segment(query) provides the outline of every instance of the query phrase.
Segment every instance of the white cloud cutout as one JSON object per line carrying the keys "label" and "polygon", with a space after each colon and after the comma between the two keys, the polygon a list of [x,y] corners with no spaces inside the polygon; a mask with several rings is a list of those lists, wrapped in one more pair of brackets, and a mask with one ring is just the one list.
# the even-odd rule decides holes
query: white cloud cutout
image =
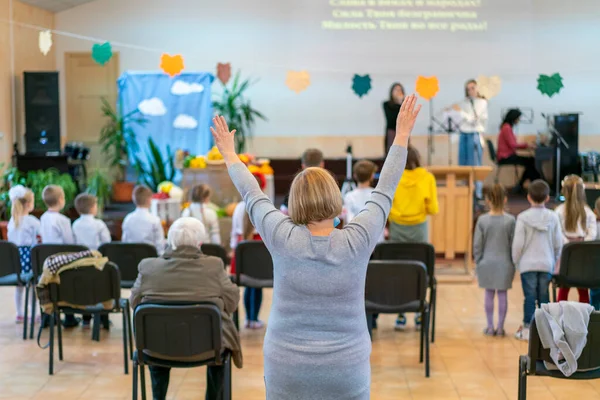
{"label": "white cloud cutout", "polygon": [[198,125],[198,123],[196,119],[191,116],[184,114],[179,114],[175,119],[173,123],[173,127],[177,129],[195,129]]}
{"label": "white cloud cutout", "polygon": [[204,91],[204,86],[200,84],[196,83],[188,83],[178,80],[174,82],[171,88],[171,93],[174,95],[188,95],[194,93],[200,93]]}
{"label": "white cloud cutout", "polygon": [[148,99],[142,101],[138,104],[138,108],[142,114],[149,116],[162,116],[166,114],[167,110],[164,104],[161,99],[156,97]]}

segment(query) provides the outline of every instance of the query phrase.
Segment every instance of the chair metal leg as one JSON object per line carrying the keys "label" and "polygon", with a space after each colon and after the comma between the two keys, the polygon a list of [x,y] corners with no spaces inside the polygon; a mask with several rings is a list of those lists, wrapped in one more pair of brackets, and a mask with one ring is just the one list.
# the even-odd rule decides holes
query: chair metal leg
{"label": "chair metal leg", "polygon": [[137,361],[133,360],[133,377],[132,394],[132,398],[133,400],[137,400],[138,396],[138,370],[139,370]]}
{"label": "chair metal leg", "polygon": [[437,287],[434,286],[432,292],[432,297],[430,313],[431,317],[431,343],[435,343],[435,322],[436,318],[437,296]]}
{"label": "chair metal leg", "polygon": [[146,394],[145,375],[145,369],[144,365],[140,365],[140,379],[142,396],[142,400],[146,400]]}
{"label": "chair metal leg", "polygon": [[92,315],[94,316],[93,317],[92,336],[92,340],[99,342],[100,340],[100,328],[101,320],[99,312]]}
{"label": "chair metal leg", "polygon": [[527,392],[527,364],[528,360],[527,356],[520,356],[519,361],[519,371],[518,394],[518,400],[526,400]]}
{"label": "chair metal leg", "polygon": [[128,333],[129,349],[129,353],[130,359],[133,359],[133,338],[132,325],[131,314],[131,310],[129,306],[129,302],[127,302],[126,309],[127,327]]}
{"label": "chair metal leg", "polygon": [[[32,296],[31,307],[30,328],[30,339],[34,339],[34,329],[36,314],[37,305],[36,296]],[[32,285],[32,290],[35,290],[35,282],[33,282]],[[43,322],[43,317],[42,319],[42,324]],[[39,313],[43,315],[41,312]]]}
{"label": "chair metal leg", "polygon": [[128,375],[128,366],[127,335],[127,330],[126,310],[122,310],[123,330],[123,346],[124,368],[124,373]]}
{"label": "chair metal leg", "polygon": [[423,311],[421,312],[422,318],[421,330],[420,335],[420,357],[419,362],[423,364],[424,354],[424,337],[425,331],[424,326],[426,323],[427,314]]}
{"label": "chair metal leg", "polygon": [[29,304],[29,294],[30,286],[28,282],[25,286],[25,304],[24,309],[23,330],[23,340],[27,339],[28,322],[29,312],[28,314]]}
{"label": "chair metal leg", "polygon": [[53,314],[49,316],[50,318],[50,322],[49,343],[49,375],[53,375],[53,367],[54,345],[54,337],[55,319],[54,314]]}
{"label": "chair metal leg", "polygon": [[225,378],[224,387],[223,400],[232,400],[232,365],[231,354],[228,354],[225,360]]}
{"label": "chair metal leg", "polygon": [[430,375],[430,353],[429,332],[430,310],[427,310],[427,316],[428,317],[424,318],[424,322],[425,326],[422,328],[425,329],[425,336],[424,334],[425,342],[425,376],[428,378]]}
{"label": "chair metal leg", "polygon": [[57,311],[55,311],[54,318],[57,323],[58,342],[59,356],[59,360],[63,362],[63,356],[62,335],[62,325],[60,321],[60,313]]}

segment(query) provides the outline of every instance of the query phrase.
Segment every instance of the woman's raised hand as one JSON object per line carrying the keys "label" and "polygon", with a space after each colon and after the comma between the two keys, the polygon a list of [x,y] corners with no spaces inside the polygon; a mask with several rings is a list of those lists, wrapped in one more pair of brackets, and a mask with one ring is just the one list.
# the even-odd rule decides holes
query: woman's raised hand
{"label": "woman's raised hand", "polygon": [[216,146],[226,162],[228,158],[237,157],[235,150],[234,135],[237,130],[229,131],[229,129],[226,121],[223,116],[217,116],[213,118],[213,122],[214,128],[210,127]]}
{"label": "woman's raised hand", "polygon": [[413,94],[404,99],[396,122],[396,134],[394,144],[398,144],[407,148],[411,132],[414,126],[417,117],[421,109],[421,105],[416,105],[417,97]]}

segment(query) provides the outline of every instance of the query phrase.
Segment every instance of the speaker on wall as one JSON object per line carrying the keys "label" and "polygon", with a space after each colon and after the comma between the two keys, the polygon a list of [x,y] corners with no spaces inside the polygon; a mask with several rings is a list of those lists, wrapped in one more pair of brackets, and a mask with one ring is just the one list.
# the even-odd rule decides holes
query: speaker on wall
{"label": "speaker on wall", "polygon": [[26,152],[29,154],[34,154],[43,155],[54,152],[60,152],[60,123],[59,100],[59,87],[58,72],[24,72],[24,92],[25,114],[25,130]]}

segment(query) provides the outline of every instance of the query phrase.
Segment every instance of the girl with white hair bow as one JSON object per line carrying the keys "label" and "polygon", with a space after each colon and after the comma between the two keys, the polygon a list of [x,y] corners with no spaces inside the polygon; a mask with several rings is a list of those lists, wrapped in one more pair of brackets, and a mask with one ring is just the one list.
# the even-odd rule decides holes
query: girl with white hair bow
{"label": "girl with white hair bow", "polygon": [[[29,213],[34,210],[34,193],[29,189],[21,185],[15,185],[9,191],[9,196],[11,203],[11,218],[8,225],[8,241],[16,245],[19,251],[21,264],[21,270],[22,274],[27,274],[31,272],[31,247],[38,243],[38,236],[40,232],[40,221]],[[15,294],[16,318],[16,323],[22,323],[24,318],[23,298],[24,286],[17,286]],[[31,295],[35,295],[33,289]]]}

